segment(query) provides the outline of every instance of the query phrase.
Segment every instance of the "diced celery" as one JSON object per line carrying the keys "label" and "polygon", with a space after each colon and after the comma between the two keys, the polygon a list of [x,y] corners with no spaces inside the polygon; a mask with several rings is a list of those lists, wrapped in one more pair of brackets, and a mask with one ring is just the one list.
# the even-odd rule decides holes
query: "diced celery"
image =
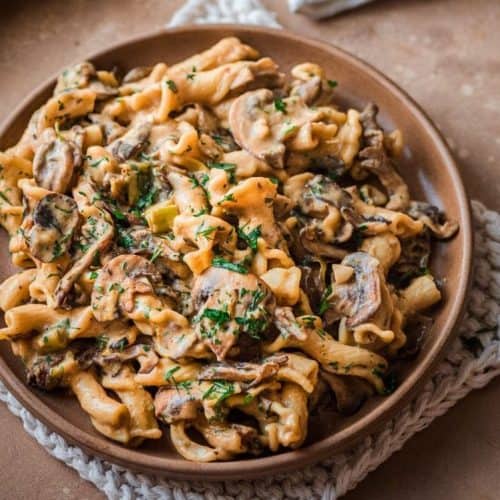
{"label": "diced celery", "polygon": [[169,201],[164,201],[151,206],[146,210],[144,214],[150,228],[153,233],[159,233],[166,232],[172,229],[174,219],[178,214],[178,210],[175,204]]}

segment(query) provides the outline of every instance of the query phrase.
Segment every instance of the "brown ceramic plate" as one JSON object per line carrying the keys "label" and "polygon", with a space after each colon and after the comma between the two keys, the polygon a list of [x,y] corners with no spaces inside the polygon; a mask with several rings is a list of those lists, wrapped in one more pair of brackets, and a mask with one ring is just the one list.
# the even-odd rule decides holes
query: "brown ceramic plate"
{"label": "brown ceramic plate", "polygon": [[[91,453],[136,470],[182,478],[211,479],[247,478],[294,469],[316,461],[353,443],[390,419],[416,392],[438,362],[451,338],[462,311],[470,274],[472,241],[468,200],[455,163],[439,132],[413,100],[387,78],[365,63],[336,47],[279,30],[223,25],[180,28],[142,36],[103,51],[90,58],[98,67],[107,68],[117,65],[123,69],[165,61],[172,63],[207,48],[224,36],[235,35],[277,61],[285,71],[298,62],[309,61],[318,63],[326,69],[328,77],[339,81],[338,93],[342,106],[353,105],[361,109],[369,100],[379,104],[381,123],[388,129],[400,127],[407,143],[401,163],[401,172],[409,185],[414,198],[427,200],[446,210],[449,216],[459,221],[461,230],[452,241],[436,244],[431,268],[444,284],[444,302],[435,312],[435,321],[419,355],[405,366],[403,381],[392,396],[373,398],[353,417],[338,419],[329,416],[313,420],[308,440],[302,449],[259,458],[252,458],[224,463],[199,464],[186,461],[174,451],[166,436],[157,442],[149,442],[138,449],[131,450],[108,440],[93,430],[88,418],[74,398],[58,394],[47,394],[27,386],[21,362],[13,356],[7,342],[0,342],[0,374],[7,386],[22,404],[54,431]],[[13,113],[0,130],[0,151],[15,143],[25,127],[32,112],[48,98],[56,80],[52,78],[29,96]],[[0,245],[0,279],[6,278],[13,270],[9,264],[7,236],[2,231]]]}

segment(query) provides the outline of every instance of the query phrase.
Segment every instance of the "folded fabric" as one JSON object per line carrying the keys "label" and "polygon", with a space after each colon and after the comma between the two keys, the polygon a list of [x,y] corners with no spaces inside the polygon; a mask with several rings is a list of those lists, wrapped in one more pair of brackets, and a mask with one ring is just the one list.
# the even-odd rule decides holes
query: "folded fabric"
{"label": "folded fabric", "polygon": [[352,9],[372,1],[374,0],[288,0],[289,7],[291,11],[301,13],[314,19],[320,19],[332,16],[346,10]]}

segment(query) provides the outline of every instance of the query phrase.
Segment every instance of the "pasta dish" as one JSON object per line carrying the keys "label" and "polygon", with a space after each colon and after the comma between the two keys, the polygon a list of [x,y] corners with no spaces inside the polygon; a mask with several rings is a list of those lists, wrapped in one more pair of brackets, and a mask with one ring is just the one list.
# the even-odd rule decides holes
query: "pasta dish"
{"label": "pasta dish", "polygon": [[422,313],[441,300],[440,284],[429,269],[432,239],[449,239],[459,228],[435,206],[413,199],[395,164],[404,147],[401,131],[385,132],[377,121],[377,106],[343,110],[336,104],[337,83],[316,63],[300,63],[285,76],[274,61],[235,38],[225,38],[209,49],[178,63],[135,68],[122,76],[118,70],[100,70],[88,61],[67,69],[59,77],[52,96],[32,116],[18,144],[0,154],[0,223],[8,233],[12,264],[22,269],[0,284],[0,303],[6,325],[0,332],[25,365],[28,383],[42,390],[72,392],[98,432],[130,447],[169,433],[174,448],[188,460],[210,462],[300,447],[306,440],[310,415],[327,407],[342,416],[355,413],[369,396],[389,394],[397,385],[397,361],[416,353],[431,319]]}

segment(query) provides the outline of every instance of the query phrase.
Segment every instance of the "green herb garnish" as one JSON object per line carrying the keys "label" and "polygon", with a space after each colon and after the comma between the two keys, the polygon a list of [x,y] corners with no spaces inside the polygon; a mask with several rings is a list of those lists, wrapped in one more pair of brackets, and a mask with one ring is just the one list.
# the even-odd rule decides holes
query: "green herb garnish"
{"label": "green herb garnish", "polygon": [[244,232],[245,226],[238,228],[238,235],[255,253],[258,248],[258,240],[261,236],[261,227],[260,225],[248,232]]}
{"label": "green herb garnish", "polygon": [[323,315],[330,307],[330,302],[329,304],[328,299],[332,292],[332,287],[328,286],[323,295],[320,302],[319,309],[318,311],[319,315]]}
{"label": "green herb garnish", "polygon": [[227,311],[218,309],[206,308],[203,312],[199,319],[207,318],[214,322],[219,326],[222,325],[230,320],[230,316]]}
{"label": "green herb garnish", "polygon": [[178,366],[174,366],[166,371],[164,376],[164,380],[167,381],[171,381],[175,384],[173,385],[177,385],[177,384],[174,377],[172,376],[182,367]]}
{"label": "green herb garnish", "polygon": [[287,105],[285,101],[283,99],[279,98],[274,100],[274,104],[275,110],[284,113],[282,114],[287,114]]}
{"label": "green herb garnish", "polygon": [[219,406],[223,403],[222,402],[231,396],[235,393],[234,384],[223,380],[216,380],[207,391],[203,394],[202,399],[217,399],[216,405]]}
{"label": "green herb garnish", "polygon": [[104,335],[101,335],[96,337],[96,345],[98,349],[102,351],[103,350],[106,348],[109,340],[109,337],[108,337]]}
{"label": "green herb garnish", "polygon": [[174,81],[169,79],[168,81],[167,79],[165,83],[172,92],[177,93],[178,91],[178,89]]}
{"label": "green herb garnish", "polygon": [[233,163],[217,162],[210,162],[206,165],[210,168],[220,169],[226,171],[230,183],[234,184],[236,181],[235,176],[235,172],[237,165]]}
{"label": "green herb garnish", "polygon": [[243,265],[239,263],[233,263],[222,257],[218,256],[213,258],[212,263],[212,267],[222,268],[242,274],[248,274],[248,269]]}
{"label": "green herb garnish", "polygon": [[162,255],[163,251],[160,247],[156,247],[153,252],[152,257],[151,255],[150,262],[152,262],[153,263],[156,259]]}

